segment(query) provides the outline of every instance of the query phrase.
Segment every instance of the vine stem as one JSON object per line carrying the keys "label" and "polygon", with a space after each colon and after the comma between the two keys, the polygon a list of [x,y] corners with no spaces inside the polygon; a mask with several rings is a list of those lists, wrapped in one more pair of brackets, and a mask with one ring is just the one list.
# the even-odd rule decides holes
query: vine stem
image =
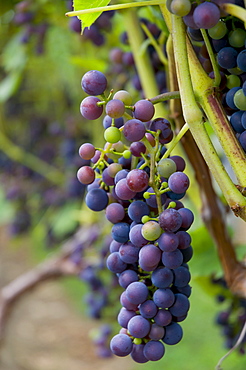
{"label": "vine stem", "polygon": [[208,37],[207,33],[208,32],[204,29],[199,30],[201,31],[206,47],[208,52],[213,69],[214,73],[214,85],[215,87],[219,87],[221,80],[221,76],[219,70],[211,44]]}
{"label": "vine stem", "polygon": [[[187,53],[186,34],[186,30],[182,18],[175,15],[171,15],[171,25],[170,22],[170,14],[164,6],[161,6],[161,10],[164,17],[169,17],[169,26],[171,31],[174,49],[175,61],[179,86],[184,117],[196,142],[202,153],[212,173],[228,203],[236,215],[239,216],[246,221],[246,200],[234,184],[225,169],[212,143],[203,123],[204,119],[203,114],[196,100],[197,97],[193,89],[194,75],[192,80],[190,72],[190,67],[188,57],[188,52],[192,50],[189,46]],[[204,91],[209,86],[209,82],[203,74],[200,75],[195,73],[196,79],[196,89],[204,98]],[[192,58],[192,72],[199,69],[198,61]],[[208,112],[212,110],[211,106]]]}
{"label": "vine stem", "polygon": [[75,11],[67,12],[65,15],[69,17],[77,16],[85,14],[97,13],[106,11],[115,10],[120,10],[145,6],[155,5],[159,5],[160,3],[164,3],[164,1],[160,0],[151,0],[147,1],[142,1],[130,3],[117,4],[104,6],[100,7],[91,8]]}
{"label": "vine stem", "polygon": [[162,158],[168,158],[168,157],[171,153],[175,146],[178,144],[181,139],[189,129],[189,125],[186,123],[185,123],[180,130],[173,140],[171,142],[167,150],[164,154]]}

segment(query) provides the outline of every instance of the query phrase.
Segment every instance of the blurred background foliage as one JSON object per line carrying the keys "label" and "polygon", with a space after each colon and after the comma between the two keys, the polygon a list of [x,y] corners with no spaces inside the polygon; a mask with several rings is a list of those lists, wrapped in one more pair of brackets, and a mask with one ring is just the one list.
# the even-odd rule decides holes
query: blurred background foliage
{"label": "blurred background foliage", "polygon": [[[103,215],[84,211],[82,199],[85,189],[77,180],[76,171],[84,162],[78,155],[78,148],[84,142],[91,141],[96,145],[103,145],[102,138],[103,127],[100,119],[88,124],[79,112],[79,105],[84,96],[81,89],[80,80],[83,74],[90,69],[97,69],[105,73],[109,82],[109,86],[115,89],[128,88],[136,100],[140,95],[139,91],[130,85],[129,81],[136,72],[126,63],[123,72],[115,69],[110,60],[110,50],[120,45],[126,53],[130,52],[127,42],[122,44],[124,27],[120,14],[115,14],[99,36],[91,39],[78,32],[76,20],[66,18],[64,14],[71,9],[71,2],[63,0],[44,0],[26,1],[25,18],[20,19],[23,12],[18,1],[8,0],[1,3],[0,16],[1,35],[0,42],[0,167],[0,222],[12,237],[14,247],[19,246],[23,247],[22,238],[29,238],[34,247],[28,250],[34,262],[38,262],[57,249],[64,240],[75,232],[80,224],[98,222],[102,222]],[[216,297],[222,288],[211,284],[211,276],[218,278],[223,275],[213,242],[198,216],[191,230],[194,249],[194,256],[190,264],[193,291],[191,298],[191,307],[188,319],[183,323],[184,339],[174,348],[167,348],[167,353],[160,362],[141,365],[143,369],[165,368],[171,370],[213,369],[218,360],[226,352],[220,330],[215,323],[216,314],[221,310],[226,309],[227,302],[218,305]],[[81,303],[82,293],[88,292],[88,286],[80,280],[69,279],[63,283],[76,308],[81,306],[82,320],[88,309]],[[115,332],[118,328],[115,318],[120,305],[117,303],[118,290],[111,294],[111,307],[104,310],[104,321],[113,323]],[[246,369],[246,358],[235,353],[227,361],[224,368],[232,370]],[[106,224],[103,236],[91,253],[96,253],[110,229]],[[108,275],[104,270],[101,277],[107,281]],[[238,249],[241,257],[245,251],[243,247]],[[132,369],[138,369],[138,365],[132,363]]]}

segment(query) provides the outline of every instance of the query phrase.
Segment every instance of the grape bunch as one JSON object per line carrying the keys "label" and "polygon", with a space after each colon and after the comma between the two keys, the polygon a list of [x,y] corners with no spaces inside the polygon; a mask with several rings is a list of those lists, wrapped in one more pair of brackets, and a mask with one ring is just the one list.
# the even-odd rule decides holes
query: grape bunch
{"label": "grape bunch", "polygon": [[81,167],[77,173],[78,180],[87,187],[85,201],[88,208],[96,212],[104,210],[106,218],[112,225],[111,234],[112,238],[106,263],[108,269],[117,276],[119,284],[124,290],[119,298],[122,306],[118,316],[118,322],[122,328],[119,333],[112,338],[110,345],[112,352],[119,356],[126,356],[130,354],[134,361],[141,363],[160,360],[165,352],[164,343],[172,346],[181,340],[183,333],[180,323],[186,318],[190,305],[188,299],[191,293],[189,268],[187,264],[193,253],[190,234],[186,231],[192,226],[194,218],[192,211],[185,207],[181,201],[189,187],[189,177],[183,172],[187,163],[182,157],[175,155],[171,156],[165,145],[173,140],[173,132],[169,121],[164,118],[154,118],[155,108],[151,101],[142,99],[132,105],[132,98],[126,90],[111,92],[106,98],[107,80],[104,74],[93,69],[84,75],[81,82],[82,88],[88,95],[81,103],[80,110],[85,119],[92,120],[100,118],[105,110],[103,121],[105,143],[104,148],[97,148],[91,143],[83,143],[79,149],[79,154],[82,159],[91,161],[91,165]]}
{"label": "grape bunch", "polygon": [[[229,117],[231,126],[243,150],[246,152],[246,32],[244,23],[240,20],[227,14],[220,6],[228,1],[215,0],[211,2],[205,1],[201,3],[192,3],[188,0],[173,0],[166,3],[171,13],[182,16],[188,30],[189,35],[193,41],[202,43],[199,49],[198,47],[199,58],[205,70],[210,77],[214,78],[214,72],[210,57],[200,29],[205,29],[206,31],[217,62],[217,67],[221,76],[221,80],[219,88],[219,93],[227,114]],[[245,9],[244,2],[240,0],[229,1]]]}
{"label": "grape bunch", "polygon": [[[217,301],[222,305],[226,307],[218,313],[216,319],[216,323],[221,329],[222,334],[225,339],[225,348],[231,349],[236,343],[243,329],[245,323],[246,317],[246,300],[237,296],[233,295],[229,292],[225,281],[222,276],[222,278],[212,279],[212,283],[216,285],[220,288],[220,292],[217,296]],[[240,344],[238,348],[239,353],[245,354],[246,334],[242,339]]]}

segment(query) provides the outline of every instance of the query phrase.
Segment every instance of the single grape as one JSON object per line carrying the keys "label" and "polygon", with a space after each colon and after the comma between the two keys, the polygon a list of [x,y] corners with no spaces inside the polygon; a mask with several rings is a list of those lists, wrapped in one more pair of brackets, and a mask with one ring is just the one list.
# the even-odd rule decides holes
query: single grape
{"label": "single grape", "polygon": [[149,180],[149,177],[147,173],[143,170],[137,169],[133,169],[127,174],[126,181],[127,185],[131,191],[135,192],[139,192],[143,191],[147,188]]}
{"label": "single grape", "polygon": [[177,194],[181,194],[185,192],[188,188],[190,183],[189,180],[188,176],[185,173],[181,172],[177,171],[179,172],[172,173],[169,178],[168,181],[168,185],[172,192],[173,192]]}
{"label": "single grape", "polygon": [[121,133],[119,129],[115,127],[110,127],[105,130],[104,135],[105,140],[110,143],[115,143],[119,141],[120,141],[121,137]]}
{"label": "single grape", "polygon": [[171,233],[174,232],[178,231],[182,224],[182,218],[181,214],[177,210],[170,208],[171,209],[167,209],[162,212],[159,217],[159,222],[160,226],[164,231],[171,232]]}
{"label": "single grape", "polygon": [[213,3],[205,1],[197,6],[194,11],[193,15],[194,21],[197,27],[198,28],[209,29],[213,27],[219,22],[220,18],[220,11],[217,5]]}
{"label": "single grape", "polygon": [[133,155],[137,157],[141,157],[141,154],[144,154],[146,152],[146,148],[144,144],[145,143],[139,142],[134,142],[132,143],[131,143],[130,147],[130,151],[132,154]]}
{"label": "single grape", "polygon": [[93,183],[95,179],[95,173],[93,169],[91,167],[87,166],[83,166],[78,170],[77,175],[78,180],[83,184],[85,184],[85,185]]}
{"label": "single grape", "polygon": [[230,75],[228,76],[227,77],[227,81],[226,86],[229,90],[230,89],[234,87],[240,87],[241,83],[241,81],[239,77],[235,75]]}
{"label": "single grape", "polygon": [[226,94],[226,104],[232,109],[237,110],[237,108],[234,103],[234,98],[235,94],[239,89],[240,91],[240,87],[233,87],[233,88],[229,90]]}
{"label": "single grape", "polygon": [[166,267],[164,267],[160,266],[152,272],[151,279],[152,283],[158,288],[167,288],[172,284],[173,280],[173,274],[172,270]]}
{"label": "single grape", "polygon": [[226,35],[227,31],[227,27],[224,21],[223,20],[219,20],[219,22],[213,27],[208,30],[208,33],[211,38],[217,40],[222,38]]}
{"label": "single grape", "polygon": [[140,315],[136,315],[129,320],[127,328],[130,334],[131,335],[136,338],[143,338],[148,335],[148,334],[150,330],[150,322],[146,319],[144,318]]}
{"label": "single grape", "polygon": [[79,149],[79,154],[82,159],[89,160],[93,158],[95,154],[95,146],[90,143],[85,143],[81,145]]}
{"label": "single grape", "polygon": [[178,248],[179,242],[178,236],[175,233],[165,232],[163,233],[162,233],[158,240],[158,245],[161,250],[166,252],[170,252],[173,251]]}
{"label": "single grape", "polygon": [[128,200],[133,198],[136,194],[137,193],[129,189],[126,178],[123,178],[117,182],[115,188],[115,192],[117,197],[122,200]]}
{"label": "single grape", "polygon": [[220,50],[217,55],[217,59],[219,66],[226,69],[230,69],[236,67],[238,63],[237,64],[237,59],[238,53],[234,48],[230,47],[225,47],[221,49]]}
{"label": "single grape", "polygon": [[[240,89],[235,93],[233,101],[235,105],[238,109],[243,110],[245,111],[246,109],[246,96],[244,94],[242,89]],[[246,55],[245,53],[245,57],[246,59]]]}
{"label": "single grape", "polygon": [[[105,129],[109,128],[112,124],[113,123],[113,119],[108,115],[106,115],[103,120],[103,125],[104,129]],[[118,128],[122,127],[124,123],[124,121],[123,117],[119,117],[119,118],[114,119],[114,126]]]}
{"label": "single grape", "polygon": [[127,328],[128,323],[131,318],[137,315],[136,314],[136,313],[137,312],[128,310],[124,307],[122,307],[118,315],[117,320],[120,326],[124,327],[122,328]]}
{"label": "single grape", "polygon": [[146,300],[146,301],[139,305],[139,311],[142,317],[147,318],[145,319],[150,319],[154,317],[157,313],[158,312],[158,308],[157,307],[153,301],[154,300]]}
{"label": "single grape", "polygon": [[172,322],[172,323],[165,327],[165,334],[162,340],[163,340],[163,342],[169,345],[174,345],[178,343],[179,343],[183,336],[183,332],[182,328],[178,323]]}
{"label": "single grape", "polygon": [[89,95],[99,95],[103,94],[103,93],[107,87],[107,80],[105,76],[102,72],[95,70],[91,70],[84,74],[81,81],[81,86],[84,91]]}
{"label": "single grape", "polygon": [[172,0],[170,5],[170,9],[172,13],[178,16],[182,16],[181,17],[188,15],[191,9],[191,2],[188,0]]}
{"label": "single grape", "polygon": [[186,267],[182,266],[179,267],[173,270],[174,278],[173,284],[177,287],[181,287],[180,288],[187,286],[190,281],[191,276],[189,271]]}
{"label": "single grape", "polygon": [[124,222],[121,222],[114,224],[111,231],[112,237],[115,240],[121,243],[126,243],[129,239],[129,235],[130,227],[128,223]]}
{"label": "single grape", "polygon": [[135,246],[131,242],[127,242],[127,243],[122,244],[120,248],[119,249],[119,253],[122,260],[124,262],[128,264],[132,264],[138,261],[139,256],[139,252],[140,248]]}
{"label": "single grape", "polygon": [[119,222],[122,221],[125,216],[125,212],[124,208],[121,204],[117,203],[112,203],[108,205],[105,211],[106,218],[112,223],[114,224]]}
{"label": "single grape", "polygon": [[244,111],[240,110],[232,114],[230,118],[230,123],[232,127],[236,133],[241,133],[246,129],[243,126],[242,122],[242,118]]}
{"label": "single grape", "polygon": [[175,269],[179,267],[184,261],[184,259],[182,251],[185,251],[189,248],[182,250],[176,249],[175,251],[169,252],[163,252],[162,255],[162,262],[164,266],[170,269]]}
{"label": "single grape", "polygon": [[85,198],[85,202],[88,208],[94,211],[101,211],[107,207],[108,203],[108,196],[106,192],[103,189],[97,188],[90,190],[87,194]]}
{"label": "single grape", "polygon": [[134,304],[138,305],[142,303],[147,300],[149,293],[147,286],[142,282],[134,282],[130,284],[129,284],[127,288],[126,289],[126,296],[131,303]]}
{"label": "single grape", "polygon": [[123,135],[124,133],[125,138],[131,142],[140,141],[144,136],[146,131],[145,126],[143,122],[137,119],[132,119],[125,122],[123,130]]}
{"label": "single grape", "polygon": [[160,288],[156,290],[153,295],[153,300],[156,305],[157,306],[164,309],[171,307],[174,303],[175,299],[175,295],[174,294],[170,288]]}
{"label": "single grape", "polygon": [[107,102],[105,109],[106,110],[106,114],[112,118],[116,119],[122,117],[125,111],[125,107],[123,102],[121,100],[117,99],[113,99]]}
{"label": "single grape", "polygon": [[246,38],[246,31],[240,28],[235,28],[237,29],[232,30],[229,34],[228,38],[229,44],[233,47],[239,48],[244,46]]}
{"label": "single grape", "polygon": [[165,159],[161,159],[157,165],[157,170],[160,176],[167,178],[171,176],[177,169],[176,163],[171,159],[169,158],[163,158]]}
{"label": "single grape", "polygon": [[83,117],[89,120],[95,120],[101,116],[103,112],[103,106],[98,106],[97,103],[101,102],[99,101],[101,100],[94,96],[89,96],[82,100],[80,107],[80,111]]}
{"label": "single grape", "polygon": [[168,310],[164,309],[159,309],[159,310],[154,318],[155,323],[160,326],[166,326],[170,324],[172,320],[172,316],[171,314]]}
{"label": "single grape", "polygon": [[149,336],[150,339],[154,340],[158,340],[162,339],[165,333],[165,330],[163,326],[160,326],[155,323],[154,322],[151,326],[151,328],[148,336]]}
{"label": "single grape", "polygon": [[162,342],[157,340],[151,340],[145,344],[144,351],[143,350],[144,355],[148,360],[153,361],[157,361],[159,360],[164,356],[165,352],[165,348]]}
{"label": "single grape", "polygon": [[176,155],[172,156],[170,156],[169,159],[173,160],[175,162],[176,166],[176,171],[178,171],[183,172],[186,166],[185,160],[180,156]]}
{"label": "single grape", "polygon": [[159,248],[152,244],[147,244],[140,249],[139,254],[139,265],[143,270],[147,271],[151,271],[155,270],[161,259],[161,252]]}
{"label": "single grape", "polygon": [[119,285],[125,289],[127,288],[127,286],[133,282],[139,281],[138,280],[138,275],[136,271],[132,270],[125,270],[118,276]]}
{"label": "single grape", "polygon": [[148,215],[150,214],[150,210],[147,204],[144,202],[140,200],[135,200],[137,201],[132,202],[128,208],[128,214],[131,219],[136,222],[141,222],[141,220],[144,215]]}
{"label": "single grape", "polygon": [[173,316],[180,317],[186,315],[190,307],[190,304],[188,299],[184,294],[178,293],[176,294],[175,295],[175,301],[171,308],[170,306],[170,311]]}
{"label": "single grape", "polygon": [[134,117],[139,120],[143,122],[146,122],[151,120],[154,115],[155,111],[154,105],[148,100],[140,100],[136,102],[134,106]]}
{"label": "single grape", "polygon": [[111,339],[110,346],[111,351],[116,355],[120,357],[122,357],[126,356],[131,353],[133,346],[132,340],[131,339],[128,335],[124,334],[117,334]]}
{"label": "single grape", "polygon": [[129,238],[131,242],[135,245],[139,247],[141,247],[147,244],[148,242],[142,235],[142,229],[143,225],[142,224],[139,224],[135,225],[130,229]]}
{"label": "single grape", "polygon": [[133,360],[138,363],[145,363],[149,361],[144,355],[143,353],[144,347],[146,345],[142,344],[133,344],[133,348],[131,354],[130,354]]}
{"label": "single grape", "polygon": [[106,261],[106,265],[109,270],[114,273],[121,273],[127,268],[127,264],[121,260],[119,252],[113,252],[107,257]]}
{"label": "single grape", "polygon": [[162,231],[160,226],[158,222],[154,221],[147,221],[142,227],[142,235],[145,239],[150,241],[154,241],[160,237]]}
{"label": "single grape", "polygon": [[181,228],[185,230],[188,230],[191,226],[194,220],[194,215],[192,211],[190,209],[186,208],[182,208],[178,210],[178,212],[181,216],[182,217],[182,221]]}

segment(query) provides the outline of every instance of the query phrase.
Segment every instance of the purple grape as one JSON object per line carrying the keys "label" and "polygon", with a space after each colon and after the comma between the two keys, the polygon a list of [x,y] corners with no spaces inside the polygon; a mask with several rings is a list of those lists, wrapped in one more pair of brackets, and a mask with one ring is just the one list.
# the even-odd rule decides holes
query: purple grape
{"label": "purple grape", "polygon": [[242,124],[242,120],[241,119],[244,112],[240,110],[232,114],[230,118],[230,123],[232,127],[236,133],[242,133],[245,129]]}
{"label": "purple grape", "polygon": [[162,255],[162,262],[167,268],[171,269],[175,269],[179,267],[184,262],[183,259],[183,253],[178,249],[174,250],[176,251],[168,252],[163,252]]}
{"label": "purple grape", "polygon": [[139,120],[145,122],[150,121],[154,115],[155,111],[154,105],[148,100],[140,100],[136,102],[134,106],[134,117]]}
{"label": "purple grape", "polygon": [[189,271],[188,268],[184,267],[185,266],[181,266],[173,270],[174,278],[173,284],[177,287],[181,288],[186,286],[189,283],[191,276]]}
{"label": "purple grape", "polygon": [[149,292],[147,287],[144,283],[140,282],[132,282],[126,289],[126,296],[130,302],[137,305],[142,303],[147,300]]}
{"label": "purple grape", "polygon": [[230,89],[226,94],[226,104],[232,109],[237,110],[237,108],[235,104],[234,103],[234,96],[237,91],[240,90],[240,87],[234,87]]}
{"label": "purple grape", "polygon": [[197,28],[209,29],[213,27],[219,22],[220,18],[220,11],[218,7],[218,6],[213,3],[205,1],[197,6],[194,11],[193,15],[194,23],[196,24]]}
{"label": "purple grape", "polygon": [[158,245],[161,250],[165,252],[169,252],[173,251],[178,248],[179,242],[178,236],[176,234],[168,232],[164,232],[160,237],[158,240]]}
{"label": "purple grape", "polygon": [[181,228],[185,230],[188,230],[191,226],[194,220],[194,216],[191,210],[187,208],[182,208],[178,210],[178,212],[181,216],[182,217],[182,221]]}
{"label": "purple grape", "polygon": [[105,90],[107,86],[107,80],[105,76],[102,72],[95,70],[91,70],[84,74],[81,81],[81,85],[83,90],[89,95],[102,95]]}
{"label": "purple grape", "polygon": [[153,340],[158,340],[162,339],[165,333],[165,330],[163,326],[160,326],[154,323],[151,325],[151,329],[149,333],[149,338]]}
{"label": "purple grape", "polygon": [[110,186],[114,185],[114,178],[111,177],[108,172],[108,167],[104,169],[102,173],[102,180],[106,185]]}
{"label": "purple grape", "polygon": [[179,231],[175,234],[177,235],[179,240],[179,244],[178,248],[180,249],[184,249],[189,247],[191,242],[191,238],[190,234],[185,231]]}
{"label": "purple grape", "polygon": [[156,290],[153,295],[153,300],[157,307],[159,307],[165,309],[171,307],[174,303],[175,299],[175,295],[174,294],[170,288],[160,288]]}
{"label": "purple grape", "polygon": [[144,202],[140,200],[135,200],[137,201],[132,202],[128,208],[128,214],[131,219],[136,222],[141,222],[141,220],[144,215],[148,215],[150,214],[150,210],[147,204]]}
{"label": "purple grape", "polygon": [[183,336],[183,332],[182,328],[178,323],[172,322],[172,323],[165,327],[165,334],[162,340],[163,340],[163,342],[169,345],[174,345],[178,343],[179,343]]}
{"label": "purple grape", "polygon": [[184,173],[179,171],[172,174],[171,175],[168,180],[168,185],[172,192],[176,193],[177,194],[181,194],[185,193],[188,188],[190,183],[189,180],[188,176]]}
{"label": "purple grape", "polygon": [[[153,208],[157,208],[158,207],[157,204],[156,196],[155,194],[151,194],[149,198],[146,199],[146,203],[151,207]],[[161,194],[161,201],[162,205],[164,205],[167,199],[167,197],[165,193]],[[151,187],[147,189],[147,192],[150,193],[154,193],[154,189]]]}
{"label": "purple grape", "polygon": [[122,307],[119,313],[117,318],[119,325],[123,327],[123,328],[127,328],[129,320],[133,317],[136,316],[136,313],[137,312],[128,310],[124,307]]}
{"label": "purple grape", "polygon": [[80,111],[83,117],[89,120],[95,120],[99,118],[103,112],[103,108],[102,106],[98,106],[97,103],[101,100],[94,96],[89,96],[82,100],[80,107]]}
{"label": "purple grape", "polygon": [[126,178],[122,178],[122,179],[118,181],[115,187],[115,192],[118,198],[122,200],[129,200],[133,198],[136,194],[137,193],[133,191],[128,187],[127,183],[127,179]]}
{"label": "purple grape", "polygon": [[88,208],[94,211],[101,211],[107,207],[108,203],[108,196],[106,192],[102,189],[98,188],[100,189],[93,189],[88,192],[85,198],[85,202]]}
{"label": "purple grape", "polygon": [[112,203],[108,205],[105,211],[106,213],[105,212],[106,217],[110,222],[115,224],[121,221],[122,221],[125,216],[125,212],[124,208],[121,204],[117,203]]}
{"label": "purple grape", "polygon": [[225,47],[219,50],[217,57],[218,63],[220,67],[227,69],[235,68],[237,65],[237,57],[238,53],[235,48],[229,47]]}
{"label": "purple grape", "polygon": [[131,119],[124,123],[123,133],[126,139],[132,142],[140,141],[144,136],[146,131],[145,126],[143,122],[137,119]]}
{"label": "purple grape", "polygon": [[123,116],[124,112],[125,112],[125,108],[124,104],[121,100],[117,99],[113,99],[107,102],[105,109],[106,110],[106,114],[112,118],[117,119]]}
{"label": "purple grape", "polygon": [[152,121],[151,122],[149,129],[156,132],[159,130],[161,131],[159,138],[161,139],[165,139],[169,138],[172,133],[170,122],[166,119],[162,118],[157,118]]}
{"label": "purple grape", "polygon": [[120,257],[120,256],[119,252],[112,252],[108,257],[106,261],[107,268],[112,272],[115,273],[120,273],[124,271],[126,269],[127,265],[128,264],[124,263]]}
{"label": "purple grape", "polygon": [[131,356],[134,361],[138,363],[144,363],[148,362],[148,358],[147,360],[143,353],[144,347],[146,345],[142,344],[137,344],[139,345],[133,344],[133,348],[131,354]]}
{"label": "purple grape", "polygon": [[175,301],[173,305],[169,309],[170,313],[174,316],[176,317],[180,317],[186,315],[190,307],[190,304],[188,299],[184,294],[178,293],[176,294],[175,295]]}
{"label": "purple grape", "polygon": [[160,249],[153,244],[147,244],[140,249],[139,256],[139,265],[143,270],[148,271],[152,271],[156,268],[159,263],[161,259],[161,253]]}
{"label": "purple grape", "polygon": [[148,334],[150,330],[150,322],[146,319],[144,318],[140,315],[136,315],[129,320],[127,328],[130,334],[131,335],[136,338],[143,338],[148,335]]}
{"label": "purple grape", "polygon": [[95,154],[95,146],[90,143],[85,143],[81,145],[79,149],[79,154],[82,159],[89,160],[93,158]]}
{"label": "purple grape", "polygon": [[175,162],[177,169],[177,171],[183,172],[186,166],[185,160],[180,156],[176,155],[168,157],[173,160]]}
{"label": "purple grape", "polygon": [[126,356],[131,353],[131,352],[133,348],[133,344],[131,339],[128,335],[124,334],[117,334],[111,339],[110,346],[111,351],[116,355],[122,357]]}
{"label": "purple grape", "polygon": [[127,185],[131,191],[136,192],[141,192],[145,190],[146,190],[147,186],[148,186],[149,178],[148,174],[143,170],[137,169],[133,169],[127,174],[126,181]]}
{"label": "purple grape", "polygon": [[87,185],[93,183],[95,179],[95,173],[93,169],[91,167],[87,166],[82,166],[77,172],[77,177],[79,181],[83,184]]}
{"label": "purple grape", "polygon": [[163,267],[161,266],[154,270],[151,276],[151,280],[153,285],[154,285],[158,288],[167,288],[172,284],[173,280],[173,274],[172,270],[166,267]]}
{"label": "purple grape", "polygon": [[128,223],[124,222],[120,222],[115,224],[114,224],[111,231],[112,237],[112,238],[118,242],[122,243],[126,243],[129,239],[129,236],[130,226]]}
{"label": "purple grape", "polygon": [[144,144],[141,142],[132,142],[130,146],[130,150],[132,154],[133,155],[137,157],[141,157],[141,154],[146,152],[146,148]]}
{"label": "purple grape", "polygon": [[147,300],[141,304],[140,303],[139,309],[140,315],[147,319],[150,319],[157,315],[158,309],[156,305],[153,301],[154,300]]}
{"label": "purple grape", "polygon": [[121,179],[126,178],[126,177],[129,172],[129,170],[123,169],[118,172],[117,173],[114,180],[115,182],[116,185]]}
{"label": "purple grape", "polygon": [[118,252],[121,245],[122,244],[114,240],[112,240],[110,244],[109,249],[110,253],[117,252]]}
{"label": "purple grape", "polygon": [[164,356],[165,350],[163,343],[159,341],[151,340],[150,341],[146,343],[144,349],[143,353],[146,358],[151,361],[157,361],[161,359]]}
{"label": "purple grape", "polygon": [[169,310],[163,309],[159,309],[159,310],[154,318],[155,323],[160,326],[166,326],[170,324],[172,320],[172,316]]}
{"label": "purple grape", "polygon": [[171,209],[167,209],[162,212],[159,217],[159,222],[160,226],[164,231],[169,232],[174,232],[178,230],[181,227],[182,223],[182,218],[181,214],[177,210],[170,208]]}
{"label": "purple grape", "polygon": [[136,271],[132,270],[125,270],[120,274],[118,278],[119,282],[119,285],[125,289],[127,288],[127,286],[133,282],[139,281],[138,280],[138,275]]}
{"label": "purple grape", "polygon": [[138,224],[134,226],[130,229],[129,238],[130,240],[135,246],[142,247],[148,243],[148,242],[142,235],[142,230],[143,224]]}
{"label": "purple grape", "polygon": [[193,254],[193,250],[192,246],[187,247],[189,248],[183,249],[180,250],[183,256],[183,263],[186,263],[192,258]]}
{"label": "purple grape", "polygon": [[238,69],[239,67],[242,71],[246,72],[246,49],[242,50],[238,55],[237,57],[237,61]]}
{"label": "purple grape", "polygon": [[138,261],[139,252],[140,248],[135,246],[131,242],[127,242],[127,243],[122,244],[119,250],[119,253],[122,260],[123,261],[128,264],[132,264]]}

